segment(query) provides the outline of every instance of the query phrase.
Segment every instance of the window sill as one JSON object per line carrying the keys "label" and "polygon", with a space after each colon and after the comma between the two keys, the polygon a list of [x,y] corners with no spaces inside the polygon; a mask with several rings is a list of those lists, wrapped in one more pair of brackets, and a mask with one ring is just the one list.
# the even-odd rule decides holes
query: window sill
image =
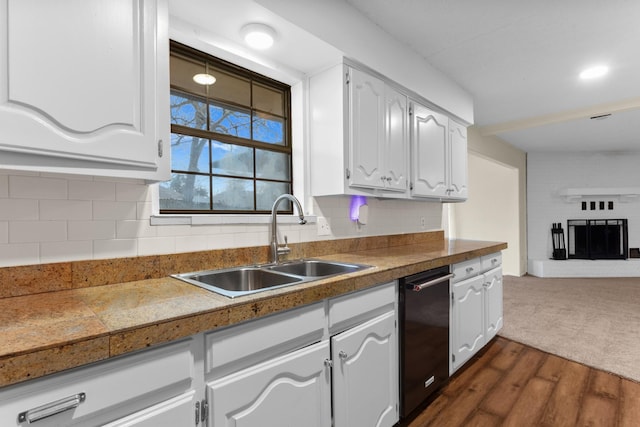
{"label": "window sill", "polygon": [[[149,222],[152,226],[175,225],[188,225],[193,226],[204,225],[249,224],[269,224],[271,221],[271,214],[265,215],[152,215]],[[296,224],[300,221],[298,215],[294,215],[278,214],[278,224]],[[313,215],[304,215],[308,223],[317,223],[317,216]]]}

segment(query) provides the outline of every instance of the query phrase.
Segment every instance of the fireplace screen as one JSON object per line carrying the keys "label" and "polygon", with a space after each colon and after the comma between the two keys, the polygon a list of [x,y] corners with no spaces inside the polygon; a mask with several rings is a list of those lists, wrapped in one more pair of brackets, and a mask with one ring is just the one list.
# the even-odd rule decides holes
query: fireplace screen
{"label": "fireplace screen", "polygon": [[573,259],[627,259],[628,255],[628,231],[626,219],[606,219],[588,220],[567,220],[568,244],[568,258]]}

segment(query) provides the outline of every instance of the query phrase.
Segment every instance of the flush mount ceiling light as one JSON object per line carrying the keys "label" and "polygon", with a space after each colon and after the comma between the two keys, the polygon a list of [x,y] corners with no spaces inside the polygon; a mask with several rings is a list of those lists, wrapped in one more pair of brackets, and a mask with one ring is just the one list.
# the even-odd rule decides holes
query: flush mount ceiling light
{"label": "flush mount ceiling light", "polygon": [[253,48],[262,50],[270,48],[273,44],[275,40],[276,34],[275,30],[271,27],[267,25],[259,23],[251,23],[244,26],[241,30],[241,34],[246,43]]}
{"label": "flush mount ceiling light", "polygon": [[216,78],[212,75],[203,73],[199,74],[197,74],[193,76],[193,81],[198,84],[208,86],[213,84],[216,82]]}
{"label": "flush mount ceiling light", "polygon": [[599,65],[597,66],[591,67],[584,70],[579,74],[579,77],[584,80],[592,79],[604,76],[608,71],[608,67],[604,65]]}

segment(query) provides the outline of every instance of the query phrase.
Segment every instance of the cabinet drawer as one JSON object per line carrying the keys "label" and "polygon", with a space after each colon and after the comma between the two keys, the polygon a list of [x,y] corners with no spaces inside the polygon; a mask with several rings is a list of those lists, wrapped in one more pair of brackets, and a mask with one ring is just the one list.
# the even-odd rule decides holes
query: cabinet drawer
{"label": "cabinet drawer", "polygon": [[482,267],[482,271],[487,271],[496,267],[500,266],[502,263],[502,252],[498,252],[493,254],[487,255],[481,257]]}
{"label": "cabinet drawer", "polygon": [[325,315],[323,302],[276,314],[219,330],[205,335],[206,354],[206,370],[208,374],[214,371],[216,377],[230,373],[259,362],[291,351],[321,340],[325,329]]}
{"label": "cabinet drawer", "polygon": [[481,258],[476,258],[474,259],[455,264],[452,265],[452,272],[454,275],[450,283],[455,283],[462,280],[472,277],[482,272],[482,265]]}
{"label": "cabinet drawer", "polygon": [[[4,389],[0,393],[0,426],[23,426],[50,413],[56,414],[42,419],[37,425],[42,426],[77,425],[96,425],[130,413],[132,408],[146,406],[182,393],[191,387],[194,370],[194,359],[191,339],[181,342],[100,363],[89,367],[81,368]],[[19,414],[23,414],[24,421],[19,421]]]}
{"label": "cabinet drawer", "polygon": [[345,329],[361,322],[367,320],[387,311],[394,310],[397,297],[397,282],[394,281],[365,290],[339,297],[329,300],[329,328],[332,333],[341,329]]}

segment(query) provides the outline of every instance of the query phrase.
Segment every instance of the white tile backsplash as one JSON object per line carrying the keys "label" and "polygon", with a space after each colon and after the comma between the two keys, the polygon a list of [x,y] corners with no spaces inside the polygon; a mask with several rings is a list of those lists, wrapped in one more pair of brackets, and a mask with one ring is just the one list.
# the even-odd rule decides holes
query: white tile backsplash
{"label": "white tile backsplash", "polygon": [[15,220],[34,221],[39,219],[39,200],[25,199],[4,199],[0,198],[0,220]]}
{"label": "white tile backsplash", "polygon": [[0,198],[6,198],[9,196],[9,192],[8,175],[0,175]]}
{"label": "white tile backsplash", "polygon": [[42,242],[40,245],[40,258],[42,263],[47,263],[84,260],[87,253],[92,253],[93,249],[93,241],[59,241],[57,242]]}
{"label": "white tile backsplash", "polygon": [[58,241],[67,241],[67,221],[11,221],[9,229],[9,243],[33,243]]}
{"label": "white tile backsplash", "polygon": [[92,202],[84,200],[41,200],[39,203],[39,218],[42,220],[88,220],[92,219]]}
{"label": "white tile backsplash", "polygon": [[18,198],[39,199],[43,200],[48,199],[67,199],[68,192],[67,179],[45,178],[37,176],[19,176],[9,175],[9,197],[14,198]]}
{"label": "white tile backsplash", "polygon": [[72,241],[81,240],[86,241],[116,239],[116,225],[115,221],[68,221],[68,240]]}
{"label": "white tile backsplash", "polygon": [[[259,223],[236,223],[233,216],[225,216],[220,223],[197,225],[151,225],[150,218],[153,213],[152,195],[157,192],[140,180],[49,174],[25,173],[3,171],[0,175],[0,267],[63,261],[141,256],[248,246],[268,245],[270,238],[270,223],[260,219]],[[398,200],[386,201],[373,198],[368,201],[370,209],[369,224],[359,227],[348,218],[350,201],[348,196],[300,199],[311,200],[312,206],[305,206],[305,211],[312,215],[323,216],[331,223],[332,235],[318,236],[316,223],[302,225],[281,220],[278,225],[278,240],[282,243],[286,234],[290,243],[424,231],[441,228],[441,204]],[[426,228],[419,227],[421,215],[427,219]]]}
{"label": "white tile backsplash", "polygon": [[77,200],[112,201],[116,201],[116,183],[112,182],[96,181],[80,181],[70,180],[68,188],[69,195],[69,199]]}

